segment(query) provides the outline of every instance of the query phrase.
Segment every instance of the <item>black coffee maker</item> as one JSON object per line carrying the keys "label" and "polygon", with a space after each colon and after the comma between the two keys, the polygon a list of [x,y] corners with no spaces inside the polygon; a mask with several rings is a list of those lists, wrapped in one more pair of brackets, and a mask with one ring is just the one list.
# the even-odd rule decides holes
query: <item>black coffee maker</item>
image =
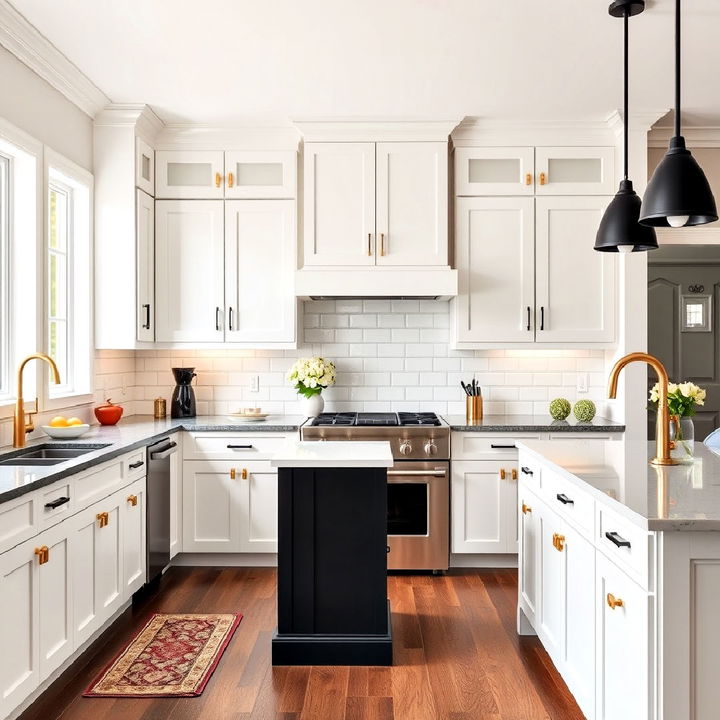
{"label": "black coffee maker", "polygon": [[176,382],[171,401],[171,418],[184,418],[196,416],[196,403],[194,391],[191,385],[192,380],[197,376],[193,368],[171,368]]}

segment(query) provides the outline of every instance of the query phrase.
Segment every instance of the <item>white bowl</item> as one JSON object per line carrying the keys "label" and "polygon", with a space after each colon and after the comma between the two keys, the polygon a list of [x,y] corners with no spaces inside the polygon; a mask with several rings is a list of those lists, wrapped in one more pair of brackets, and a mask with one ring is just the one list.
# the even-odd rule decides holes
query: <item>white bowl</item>
{"label": "white bowl", "polygon": [[52,438],[57,439],[73,439],[78,438],[85,434],[90,428],[90,424],[81,424],[83,425],[78,425],[63,427],[41,426],[43,431]]}

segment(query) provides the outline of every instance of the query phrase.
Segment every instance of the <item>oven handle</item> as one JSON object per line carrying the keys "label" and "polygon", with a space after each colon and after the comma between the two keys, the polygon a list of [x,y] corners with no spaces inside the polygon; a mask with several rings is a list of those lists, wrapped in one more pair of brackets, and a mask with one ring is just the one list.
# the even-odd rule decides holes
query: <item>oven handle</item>
{"label": "oven handle", "polygon": [[446,470],[435,470],[431,471],[425,470],[387,470],[387,476],[423,476],[442,477],[447,475]]}

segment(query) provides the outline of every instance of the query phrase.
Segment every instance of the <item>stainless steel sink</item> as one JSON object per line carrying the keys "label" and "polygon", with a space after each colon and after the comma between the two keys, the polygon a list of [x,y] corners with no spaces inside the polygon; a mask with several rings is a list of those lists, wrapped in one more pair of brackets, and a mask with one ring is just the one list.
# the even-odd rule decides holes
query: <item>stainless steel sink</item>
{"label": "stainless steel sink", "polygon": [[10,453],[0,461],[0,466],[49,466],[58,464],[108,446],[107,444],[45,444]]}

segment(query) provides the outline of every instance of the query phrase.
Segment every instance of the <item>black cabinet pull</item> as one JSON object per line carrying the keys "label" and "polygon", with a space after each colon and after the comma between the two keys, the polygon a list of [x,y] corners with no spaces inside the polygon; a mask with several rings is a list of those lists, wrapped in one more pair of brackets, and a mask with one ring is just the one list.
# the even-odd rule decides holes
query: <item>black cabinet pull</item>
{"label": "black cabinet pull", "polygon": [[145,323],[142,325],[143,329],[150,329],[150,304],[143,304],[142,307],[144,308],[145,314]]}
{"label": "black cabinet pull", "polygon": [[532,476],[534,473],[527,467],[523,466],[522,468],[521,466],[521,472],[524,474]]}
{"label": "black cabinet pull", "polygon": [[544,306],[541,306],[540,311],[541,309],[541,319],[540,330],[544,332],[545,316]]}
{"label": "black cabinet pull", "polygon": [[390,546],[388,544],[386,547],[386,554],[389,554],[391,550]]}
{"label": "black cabinet pull", "polygon": [[605,537],[615,544],[618,547],[631,547],[631,543],[620,536],[617,532],[612,531],[605,533]]}
{"label": "black cabinet pull", "polygon": [[136,469],[144,465],[144,461],[141,461],[143,460],[132,463],[130,463],[129,466],[130,469]]}
{"label": "black cabinet pull", "polygon": [[492,444],[491,442],[491,449],[516,449],[516,445],[514,444]]}
{"label": "black cabinet pull", "polygon": [[44,508],[54,509],[63,505],[70,501],[70,497],[63,496],[55,499],[55,500],[45,503]]}
{"label": "black cabinet pull", "polygon": [[229,306],[228,313],[228,327],[231,332],[233,329],[233,308]]}
{"label": "black cabinet pull", "polygon": [[220,308],[216,307],[215,321],[216,331],[220,331]]}
{"label": "black cabinet pull", "polygon": [[227,447],[229,449],[252,449],[254,445],[250,444],[244,445],[232,444],[228,444]]}
{"label": "black cabinet pull", "polygon": [[526,327],[527,331],[531,331],[531,307],[527,305],[526,311],[527,309],[527,325]]}
{"label": "black cabinet pull", "polygon": [[574,504],[574,501],[566,496],[564,493],[561,493],[556,495],[557,500],[561,502],[562,504],[566,505],[570,504]]}

